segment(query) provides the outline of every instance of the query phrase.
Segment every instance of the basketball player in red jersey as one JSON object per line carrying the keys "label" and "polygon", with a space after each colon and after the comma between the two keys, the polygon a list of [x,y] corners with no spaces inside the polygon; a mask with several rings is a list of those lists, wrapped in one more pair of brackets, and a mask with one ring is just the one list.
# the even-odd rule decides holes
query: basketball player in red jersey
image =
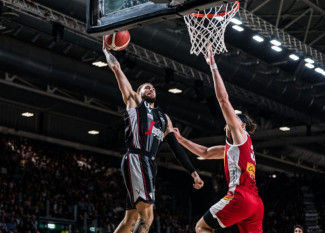
{"label": "basketball player in red jersey", "polygon": [[182,148],[179,144],[175,137],[171,120],[159,107],[155,107],[156,93],[154,86],[149,83],[145,83],[140,86],[137,91],[134,91],[129,81],[123,72],[119,63],[113,55],[108,50],[103,40],[103,50],[110,68],[114,73],[126,107],[126,113],[124,117],[125,127],[125,142],[127,149],[127,153],[123,156],[121,164],[121,169],[128,195],[126,205],[126,213],[124,218],[115,231],[115,233],[147,233],[153,221],[153,205],[155,202],[155,181],[157,170],[157,166],[155,160],[159,147],[164,139],[169,145],[174,155],[179,162],[191,175],[194,180],[193,188],[200,189],[204,184]]}
{"label": "basketball player in red jersey", "polygon": [[254,133],[256,126],[248,116],[242,114],[236,115],[234,109],[229,101],[227,92],[222,79],[218,71],[213,54],[211,48],[206,58],[206,63],[210,66],[213,77],[215,92],[224,117],[226,122],[225,130],[226,132],[226,146],[216,146],[208,148],[197,144],[186,139],[180,135],[178,129],[174,129],[176,137],[181,144],[195,154],[206,159],[224,159],[224,165],[225,174],[228,184],[228,191],[227,195],[211,207],[198,222],[195,229],[197,233],[213,233],[215,229],[228,227],[236,223],[241,233],[257,233],[262,232],[262,226],[264,211],[264,206],[262,201],[258,194],[255,179],[255,171],[256,163],[250,134]]}

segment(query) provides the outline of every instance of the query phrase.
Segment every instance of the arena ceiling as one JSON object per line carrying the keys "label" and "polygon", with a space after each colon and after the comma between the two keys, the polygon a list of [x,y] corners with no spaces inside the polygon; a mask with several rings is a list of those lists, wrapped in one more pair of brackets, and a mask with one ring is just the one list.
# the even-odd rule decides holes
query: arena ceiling
{"label": "arena ceiling", "polygon": [[[100,38],[85,33],[86,0],[56,1],[1,0],[0,35],[0,68],[1,72],[0,87],[0,128],[2,132],[8,131],[12,133],[27,132],[47,140],[55,138],[77,143],[83,149],[86,145],[120,153],[124,151],[122,114],[124,109],[121,96],[114,77],[107,67],[99,68],[90,65],[95,61],[104,60],[101,50]],[[230,29],[226,31],[226,40],[229,53],[217,56],[218,65],[223,76],[234,107],[252,116],[259,126],[259,130],[254,137],[257,158],[264,167],[298,171],[302,170],[325,173],[325,77],[305,67],[303,59],[298,62],[293,62],[288,59],[289,48],[280,54],[275,54],[266,42],[258,46],[251,38],[255,28],[268,39],[275,35],[265,34],[260,27],[270,25],[275,28],[275,32],[287,33],[291,38],[285,37],[288,44],[294,40],[302,41],[302,45],[296,49],[311,48],[305,56],[316,55],[317,64],[324,69],[325,23],[325,0],[285,0],[249,1],[241,1],[240,18],[251,14],[261,20],[252,22],[247,19],[245,24],[245,33],[240,33]],[[224,143],[223,132],[224,122],[214,96],[209,75],[209,68],[205,63],[203,57],[196,57],[189,54],[190,44],[186,27],[182,20],[171,20],[131,30],[131,44],[126,52],[115,53],[134,87],[144,82],[151,81],[157,87],[158,103],[171,117],[175,125],[181,129],[184,135],[208,146]],[[164,144],[160,157],[161,161],[170,162],[168,149]],[[183,90],[183,94],[175,95],[168,92],[170,87],[177,87]],[[210,171],[215,164],[201,162],[200,169]],[[31,118],[20,117],[25,110],[36,114]],[[100,134],[94,136],[86,133],[92,129],[100,130]],[[278,129],[282,126],[291,127],[290,131],[283,132]]]}

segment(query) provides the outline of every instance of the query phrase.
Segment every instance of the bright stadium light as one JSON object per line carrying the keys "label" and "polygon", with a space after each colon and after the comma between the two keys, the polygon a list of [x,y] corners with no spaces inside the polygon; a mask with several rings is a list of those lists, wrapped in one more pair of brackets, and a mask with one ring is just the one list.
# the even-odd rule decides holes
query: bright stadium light
{"label": "bright stadium light", "polygon": [[305,60],[304,58],[305,62],[310,63],[314,63],[314,60],[310,59],[311,58],[306,58]]}
{"label": "bright stadium light", "polygon": [[256,36],[252,36],[254,37],[252,38],[258,42],[263,42],[264,40],[264,38],[258,35],[254,35]]}
{"label": "bright stadium light", "polygon": [[168,90],[170,93],[177,94],[182,93],[182,90],[177,88],[173,88]]}
{"label": "bright stadium light", "polygon": [[276,46],[280,46],[281,44],[281,42],[277,40],[274,39],[269,42]]}
{"label": "bright stadium light", "polygon": [[292,54],[288,56],[290,57],[288,58],[290,58],[295,61],[299,60],[299,57],[297,55],[293,54]]}
{"label": "bright stadium light", "polygon": [[48,223],[47,225],[48,229],[55,229],[55,224]]}
{"label": "bright stadium light", "polygon": [[34,115],[34,113],[26,112],[25,112],[21,114],[22,116],[27,117],[33,117]]}
{"label": "bright stadium light", "polygon": [[316,70],[315,71],[318,73],[323,74],[321,75],[325,76],[325,72],[324,69],[323,69],[319,67],[318,67],[314,69]]}
{"label": "bright stadium light", "polygon": [[95,130],[92,130],[88,131],[88,134],[94,135],[98,135],[99,133],[99,131]]}
{"label": "bright stadium light", "polygon": [[236,114],[242,114],[242,111],[241,110],[237,110],[236,108],[235,113]]}
{"label": "bright stadium light", "polygon": [[233,25],[232,28],[240,32],[244,31],[244,28],[241,27],[237,25]]}
{"label": "bright stadium light", "polygon": [[277,46],[272,46],[271,48],[277,52],[281,52],[282,50],[282,48]]}
{"label": "bright stadium light", "polygon": [[242,24],[242,20],[241,22],[240,20],[236,18],[233,18],[232,17],[231,22],[237,25],[241,25]]}
{"label": "bright stadium light", "polygon": [[310,63],[307,63],[304,65],[310,69],[313,69],[315,66],[314,65]]}
{"label": "bright stadium light", "polygon": [[94,62],[91,64],[98,67],[102,67],[107,66],[107,63],[100,61],[96,61],[98,62]]}
{"label": "bright stadium light", "polygon": [[278,128],[282,131],[290,131],[290,128],[286,126],[285,126]]}

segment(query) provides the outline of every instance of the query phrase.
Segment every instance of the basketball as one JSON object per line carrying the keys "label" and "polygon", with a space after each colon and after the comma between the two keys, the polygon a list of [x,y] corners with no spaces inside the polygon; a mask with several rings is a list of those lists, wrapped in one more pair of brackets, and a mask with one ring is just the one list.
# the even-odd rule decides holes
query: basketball
{"label": "basketball", "polygon": [[113,50],[118,51],[124,50],[129,45],[130,39],[130,35],[127,29],[126,31],[117,32],[113,34],[107,35],[104,36],[104,39],[106,46]]}

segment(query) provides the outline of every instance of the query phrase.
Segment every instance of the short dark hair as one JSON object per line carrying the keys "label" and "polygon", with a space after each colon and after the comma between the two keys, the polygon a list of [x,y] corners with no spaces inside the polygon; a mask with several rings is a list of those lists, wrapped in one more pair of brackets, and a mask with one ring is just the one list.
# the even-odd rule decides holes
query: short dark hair
{"label": "short dark hair", "polygon": [[257,127],[257,126],[249,116],[245,114],[237,114],[237,115],[240,119],[242,122],[246,124],[246,131],[251,134],[253,134],[255,131]]}
{"label": "short dark hair", "polygon": [[137,92],[139,92],[143,86],[149,84],[153,86],[155,86],[151,83],[147,82],[148,83],[144,83],[140,85],[137,89]]}
{"label": "short dark hair", "polygon": [[293,229],[294,231],[296,228],[300,228],[304,233],[304,229],[302,225],[296,224]]}

